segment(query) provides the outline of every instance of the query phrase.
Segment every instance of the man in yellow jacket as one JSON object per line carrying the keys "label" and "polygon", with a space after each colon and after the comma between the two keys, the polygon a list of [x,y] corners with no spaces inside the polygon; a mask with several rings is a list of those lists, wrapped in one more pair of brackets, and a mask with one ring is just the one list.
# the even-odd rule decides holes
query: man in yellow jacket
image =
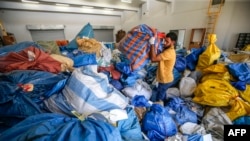
{"label": "man in yellow jacket", "polygon": [[164,41],[164,45],[163,50],[161,53],[157,54],[155,48],[154,44],[155,42],[155,38],[153,37],[151,37],[149,42],[150,42],[151,45],[150,50],[150,57],[152,62],[158,62],[158,65],[156,75],[156,79],[158,83],[158,86],[156,90],[156,101],[164,101],[166,98],[166,91],[171,85],[174,79],[174,76],[173,71],[176,60],[176,55],[175,46],[174,46],[177,40],[177,35],[174,33],[173,32],[169,32],[166,36]]}

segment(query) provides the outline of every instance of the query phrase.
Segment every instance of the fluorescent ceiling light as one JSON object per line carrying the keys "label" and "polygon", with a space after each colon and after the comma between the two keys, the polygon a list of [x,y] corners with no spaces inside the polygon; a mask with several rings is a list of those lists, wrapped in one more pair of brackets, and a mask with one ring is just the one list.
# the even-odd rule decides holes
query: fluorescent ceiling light
{"label": "fluorescent ceiling light", "polygon": [[38,4],[40,2],[36,1],[24,0],[22,0],[22,2],[33,3]]}
{"label": "fluorescent ceiling light", "polygon": [[111,11],[115,9],[108,8],[104,8],[104,10],[108,10]]}
{"label": "fluorescent ceiling light", "polygon": [[90,6],[83,6],[81,7],[91,9],[95,7]]}
{"label": "fluorescent ceiling light", "polygon": [[66,4],[56,3],[57,6],[69,6],[69,4]]}
{"label": "fluorescent ceiling light", "polygon": [[131,0],[121,0],[121,2],[127,3],[131,3],[133,1]]}
{"label": "fluorescent ceiling light", "polygon": [[173,2],[173,0],[156,0],[159,1],[169,3]]}

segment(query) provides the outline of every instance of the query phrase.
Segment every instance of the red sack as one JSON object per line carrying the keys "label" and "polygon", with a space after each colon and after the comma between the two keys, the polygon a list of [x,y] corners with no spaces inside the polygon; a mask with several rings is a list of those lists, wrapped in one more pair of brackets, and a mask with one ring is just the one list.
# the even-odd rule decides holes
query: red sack
{"label": "red sack", "polygon": [[19,52],[11,52],[5,56],[1,57],[0,58],[0,72],[4,72],[3,73],[12,71],[13,70],[40,70],[47,71],[53,73],[57,73],[61,72],[61,63],[52,58],[49,54],[46,53],[38,48],[31,46],[29,47],[24,49]]}

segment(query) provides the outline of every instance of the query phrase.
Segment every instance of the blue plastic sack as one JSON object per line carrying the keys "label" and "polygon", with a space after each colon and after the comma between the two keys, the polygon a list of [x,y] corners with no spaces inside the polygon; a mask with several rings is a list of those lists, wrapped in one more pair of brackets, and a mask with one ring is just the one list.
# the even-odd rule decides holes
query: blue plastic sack
{"label": "blue plastic sack", "polygon": [[174,116],[175,122],[176,120],[177,125],[181,125],[187,122],[198,123],[198,118],[196,113],[189,109],[187,105],[185,105],[185,103],[181,98],[177,97],[171,97],[167,103],[166,102],[166,107],[169,108],[170,108],[176,112],[176,114]]}
{"label": "blue plastic sack", "polygon": [[136,95],[132,98],[131,102],[131,106],[132,105],[136,107],[149,107],[152,105],[150,104],[149,103],[145,96],[143,95]]}
{"label": "blue plastic sack", "polygon": [[238,125],[250,125],[250,116],[242,116],[238,118],[233,121],[233,124]]}
{"label": "blue plastic sack", "polygon": [[131,69],[130,64],[129,64],[125,62],[120,62],[115,64],[115,68],[120,72],[124,74],[129,75],[131,73]]}
{"label": "blue plastic sack", "polygon": [[246,82],[238,81],[236,82],[231,82],[232,85],[237,89],[242,91],[246,90]]}
{"label": "blue plastic sack", "polygon": [[180,80],[182,77],[182,73],[178,71],[178,70],[174,68],[173,70],[174,78],[175,79],[171,82],[171,84],[172,82],[171,87],[177,86],[178,85]]}
{"label": "blue plastic sack", "polygon": [[143,132],[147,133],[147,135],[150,140],[150,141],[158,139],[160,140],[164,140],[167,137],[175,135],[177,132],[177,127],[174,121],[171,116],[166,109],[162,106],[158,104],[154,104],[149,108],[151,109],[147,112],[142,120],[142,128]]}
{"label": "blue plastic sack", "polygon": [[147,73],[145,79],[145,80],[148,84],[152,84],[152,83],[155,79],[157,67],[156,65],[152,66],[154,65],[149,65],[145,67],[145,69]]}
{"label": "blue plastic sack", "polygon": [[143,139],[143,137],[141,131],[141,127],[139,121],[135,112],[133,108],[131,107],[126,107],[125,110],[127,111],[128,117],[127,119],[121,120],[117,122],[117,127],[120,131],[122,138],[125,141],[142,141]]}
{"label": "blue plastic sack", "polygon": [[181,106],[175,116],[175,121],[177,121],[178,125],[181,125],[187,122],[198,123],[198,118],[195,112],[194,112],[187,107],[185,106],[182,107]]}
{"label": "blue plastic sack", "polygon": [[94,53],[86,53],[78,49],[74,49],[76,50],[68,51],[66,52],[65,55],[73,60],[74,64],[74,67],[79,67],[89,65],[97,64],[96,58],[96,54]]}
{"label": "blue plastic sack", "polygon": [[112,125],[108,123],[104,122],[100,120],[95,120],[91,118],[87,118],[83,122],[76,118],[72,118],[58,114],[52,113],[45,113],[43,114],[36,115],[28,118],[11,128],[7,130],[0,135],[0,140],[2,141],[6,140],[11,141],[15,141],[20,140],[18,141],[30,140],[43,141],[47,140],[54,141],[98,141],[122,141],[121,135],[118,129]]}
{"label": "blue plastic sack", "polygon": [[[30,98],[25,95],[18,93],[20,94],[13,95],[13,97],[4,103],[1,102],[0,111],[0,130],[1,132],[15,125],[26,118],[30,116],[42,113],[42,112],[38,105],[31,101]],[[2,89],[1,85],[0,88]],[[1,94],[3,94],[2,92]]]}
{"label": "blue plastic sack", "polygon": [[23,50],[28,47],[32,46],[40,49],[44,51],[44,50],[40,45],[35,42],[28,41],[24,41],[13,45],[8,45],[0,48],[0,57],[3,56],[4,56],[11,52],[21,52],[19,51]]}
{"label": "blue plastic sack", "polygon": [[237,80],[245,82],[248,84],[250,84],[250,67],[246,64],[248,63],[231,63],[233,64],[228,64],[227,67],[231,75],[237,79]]}
{"label": "blue plastic sack", "polygon": [[200,134],[191,134],[193,135],[188,135],[188,139],[186,140],[191,141],[203,141],[203,136]]}
{"label": "blue plastic sack", "polygon": [[54,94],[56,94],[60,92],[61,92],[61,91],[64,87],[67,81],[67,79],[65,79],[58,81],[53,87],[53,88],[46,92],[44,95],[45,98],[48,98]]}
{"label": "blue plastic sack", "polygon": [[192,49],[190,54],[186,56],[186,60],[187,64],[186,65],[188,66],[186,66],[189,70],[194,71],[198,62],[199,56],[201,54],[205,51],[206,47],[204,46],[200,48],[194,48]]}
{"label": "blue plastic sack", "polygon": [[[62,80],[64,80],[68,78],[68,76],[61,73],[57,74],[49,73],[51,72],[32,70],[16,70],[8,73],[5,73],[1,75],[0,76],[1,81],[0,82],[0,87],[2,87],[0,90],[0,103],[4,103],[7,102],[15,97],[16,95],[21,94],[25,95],[30,98],[33,102],[39,103],[47,97],[49,97],[45,95],[51,90],[56,88],[53,87]],[[34,86],[32,91],[26,91],[22,90],[21,85],[23,85],[24,84],[31,84]]]}
{"label": "blue plastic sack", "polygon": [[74,49],[78,48],[77,41],[76,43],[76,38],[78,37],[82,38],[84,36],[90,38],[94,38],[94,32],[91,24],[89,23],[87,23],[80,31],[75,37],[73,40],[71,40],[67,46],[67,48],[76,48]]}
{"label": "blue plastic sack", "polygon": [[150,139],[150,141],[164,141],[164,140],[166,137],[158,132],[154,130],[150,130],[152,131],[148,131],[147,135]]}
{"label": "blue plastic sack", "polygon": [[117,80],[110,78],[111,79],[110,84],[112,84],[116,89],[120,91],[124,88],[120,81],[118,80]]}
{"label": "blue plastic sack", "polygon": [[174,68],[175,66],[175,70],[176,68],[179,72],[183,72],[186,68],[186,58],[181,56],[177,56],[176,58],[176,62]]}
{"label": "blue plastic sack", "polygon": [[121,76],[120,80],[124,87],[125,86],[131,86],[131,87],[135,85],[136,82],[139,77],[138,74],[134,73],[130,73],[129,75],[123,74]]}
{"label": "blue plastic sack", "polygon": [[[0,110],[0,123],[4,122],[3,123],[9,126],[12,126],[21,120],[29,116],[41,113],[41,109],[38,105],[45,99],[49,97],[53,94],[59,92],[64,86],[67,76],[63,74],[54,74],[49,72],[32,70],[16,70],[8,73],[4,73],[0,75],[0,105],[1,103]],[[33,91],[26,91],[22,88],[21,84],[33,84]]]}
{"label": "blue plastic sack", "polygon": [[79,67],[89,65],[97,64],[96,58],[96,54],[81,54],[83,55],[79,55],[73,58],[74,63],[74,67]]}

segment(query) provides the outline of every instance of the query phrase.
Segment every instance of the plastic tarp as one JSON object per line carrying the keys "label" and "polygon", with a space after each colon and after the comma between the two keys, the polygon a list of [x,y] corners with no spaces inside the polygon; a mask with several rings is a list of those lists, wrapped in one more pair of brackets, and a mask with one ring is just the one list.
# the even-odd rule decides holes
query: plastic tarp
{"label": "plastic tarp", "polygon": [[61,63],[53,58],[42,50],[38,48],[31,46],[30,46],[18,52],[11,52],[4,56],[0,57],[0,72],[8,72],[14,70],[41,70],[50,72],[54,73],[58,73],[62,71],[61,64]]}
{"label": "plastic tarp", "polygon": [[[30,98],[25,95],[20,94],[14,95],[13,96],[13,97],[7,101],[4,101],[4,104],[1,98],[0,109],[0,132],[5,130],[9,128],[26,118],[30,116],[42,113],[41,109],[38,106],[38,105],[31,101]],[[2,86],[0,86],[1,90],[2,88]]]}
{"label": "plastic tarp", "polygon": [[97,64],[96,57],[96,55],[94,54],[86,54],[82,55],[79,55],[73,58],[74,63],[74,67],[79,67],[87,65],[92,65]]}
{"label": "plastic tarp", "polygon": [[98,72],[102,72],[108,74],[109,74],[109,76],[116,80],[119,80],[121,76],[121,72],[118,71],[113,64],[111,65],[106,67],[100,66],[98,64]]}
{"label": "plastic tarp", "polygon": [[[41,113],[41,109],[38,105],[44,100],[56,92],[60,91],[64,85],[67,78],[67,76],[63,74],[55,74],[43,71],[27,70],[16,70],[11,72],[2,74],[0,76],[0,115],[0,120],[1,126],[0,128],[4,128],[9,127],[14,125],[18,122],[29,116],[34,115]],[[32,89],[24,89],[26,84],[32,85]]]}
{"label": "plastic tarp", "polygon": [[18,52],[28,47],[32,46],[40,49],[44,51],[45,51],[40,45],[35,42],[27,41],[23,41],[25,42],[22,42],[12,45],[5,46],[0,48],[0,56],[4,56],[11,52]]}
{"label": "plastic tarp", "polygon": [[207,67],[215,63],[215,61],[219,59],[221,55],[221,52],[217,45],[214,43],[217,41],[216,34],[209,34],[208,37],[209,43],[210,43],[208,47],[206,49],[199,57],[198,62],[196,68],[196,69],[201,70],[202,70]]}
{"label": "plastic tarp", "polygon": [[240,81],[247,82],[245,83],[250,84],[250,68],[247,63],[231,63],[233,64],[228,64],[228,66],[227,66],[230,73],[231,74],[238,80]]}
{"label": "plastic tarp", "polygon": [[174,68],[175,66],[175,70],[176,69],[180,72],[184,72],[184,71],[186,68],[186,58],[182,56],[177,56],[176,58],[176,62]]}
{"label": "plastic tarp", "polygon": [[207,133],[210,133],[212,136],[212,140],[215,141],[223,141],[224,139],[224,125],[231,125],[232,123],[232,122],[226,114],[221,108],[217,107],[212,107],[209,109],[207,109],[207,111],[205,115],[203,117],[201,124],[204,125],[205,128]]}
{"label": "plastic tarp", "polygon": [[[162,50],[162,46],[160,38],[158,36],[158,32],[156,29],[152,28],[145,24],[142,24],[135,27],[130,30],[125,38],[125,40],[121,42],[119,46],[119,50],[126,55],[130,62],[129,62],[132,68],[132,71],[137,71],[141,69],[150,61],[149,57],[150,45],[148,41],[149,41],[150,37],[151,37],[155,36],[156,40],[155,41],[156,52],[158,53]],[[156,35],[153,33],[157,33]]]}
{"label": "plastic tarp", "polygon": [[197,49],[195,48],[192,49],[190,55],[189,53],[186,57],[186,66],[189,70],[194,71],[198,62],[199,58],[199,55],[203,53],[206,48],[207,47],[203,46],[202,47]]}
{"label": "plastic tarp", "polygon": [[131,105],[135,106],[136,107],[150,107],[151,105],[148,99],[144,98],[146,97],[142,95],[138,95],[134,96],[131,100]]}
{"label": "plastic tarp", "polygon": [[149,100],[152,94],[152,90],[148,84],[144,81],[141,79],[137,79],[135,85],[131,87],[126,87],[123,89],[122,90],[123,93],[131,99],[135,96],[137,95],[141,95],[145,96],[145,98]]}
{"label": "plastic tarp", "polygon": [[185,76],[183,77],[182,77],[179,83],[180,95],[183,97],[188,97],[192,96],[194,91],[197,86],[196,82],[193,78]]}
{"label": "plastic tarp", "polygon": [[120,63],[116,63],[115,66],[116,69],[123,74],[129,75],[131,73],[131,69],[130,65],[125,62],[118,62]]}
{"label": "plastic tarp", "polygon": [[112,54],[111,49],[106,46],[102,41],[101,43],[102,46],[101,51],[101,55],[98,59],[97,57],[98,61],[96,62],[98,62],[98,66],[104,66],[102,67],[110,66],[112,58]]}
{"label": "plastic tarp", "polygon": [[178,97],[171,97],[173,98],[169,98],[169,100],[166,104],[166,107],[167,109],[170,108],[174,111],[175,111],[175,114],[173,115],[174,119],[178,125],[181,125],[187,122],[198,123],[198,118],[195,112],[194,112],[186,105],[185,104],[184,100]]}
{"label": "plastic tarp", "polygon": [[72,118],[57,114],[53,113],[38,114],[40,115],[31,116],[13,127],[7,130],[0,135],[0,140],[5,141],[3,140],[13,141],[22,140],[22,141],[26,140],[41,141],[49,140],[54,141],[98,141],[122,141],[122,139],[119,130],[112,125],[106,122],[99,120],[95,120],[91,118],[87,118],[83,121],[76,118]]}
{"label": "plastic tarp", "polygon": [[246,89],[243,91],[239,91],[240,95],[241,98],[250,103],[250,85],[246,85]]}
{"label": "plastic tarp", "polygon": [[121,120],[117,122],[117,127],[120,131],[122,137],[124,141],[142,141],[143,139],[143,137],[141,131],[141,127],[139,121],[133,108],[131,107],[127,107],[125,108],[126,110],[128,115],[128,119]]}
{"label": "plastic tarp", "polygon": [[139,80],[140,76],[135,72],[131,72],[133,73],[128,74],[130,75],[122,74],[120,80],[124,87],[133,87],[136,83],[138,78]]}
{"label": "plastic tarp", "polygon": [[66,47],[70,49],[77,49],[78,47],[76,40],[77,37],[80,37],[81,38],[85,36],[86,37],[90,38],[94,38],[94,33],[92,25],[89,23],[87,23],[79,32],[75,37],[74,39],[70,41],[68,45]]}
{"label": "plastic tarp", "polygon": [[124,88],[120,81],[119,80],[112,79],[110,80],[110,84],[112,84],[116,89],[120,91]]}
{"label": "plastic tarp", "polygon": [[208,79],[198,85],[194,93],[193,101],[200,104],[204,105],[215,106],[230,106],[231,109],[227,112],[228,117],[232,120],[233,120],[241,116],[248,115],[250,112],[250,104],[244,101],[243,99],[239,98],[239,93],[229,82],[224,80]]}
{"label": "plastic tarp", "polygon": [[44,47],[45,52],[49,53],[50,54],[57,54],[61,55],[61,53],[59,47],[56,42],[57,41],[38,41],[35,43],[39,44],[43,49]]}
{"label": "plastic tarp", "polygon": [[101,111],[108,111],[112,109],[123,109],[127,106],[128,102],[128,98],[126,97],[119,91],[109,84],[109,81],[107,77],[104,73],[98,73],[97,70],[97,65],[88,65],[75,69],[68,80],[67,83],[62,91],[63,96],[66,98],[66,102],[68,102],[74,108],[76,112],[85,115],[89,115],[89,114]]}
{"label": "plastic tarp", "polygon": [[[19,94],[28,96],[33,102],[39,103],[43,100],[51,95],[51,91],[53,88],[54,90],[56,85],[61,83],[61,81],[65,81],[68,77],[68,76],[61,73],[59,74],[54,74],[49,72],[32,70],[16,70],[11,72],[0,75],[0,80],[1,78],[0,85],[1,89],[0,90],[1,94],[0,95],[1,99],[1,103],[3,103],[7,102],[12,99],[17,95],[19,95]],[[27,91],[21,87],[25,84],[31,84],[33,85],[33,89],[31,91]],[[60,89],[60,86],[57,87]]]}
{"label": "plastic tarp", "polygon": [[242,116],[238,118],[233,121],[233,124],[238,125],[250,125],[250,116]]}
{"label": "plastic tarp", "polygon": [[242,91],[246,90],[246,82],[238,81],[236,82],[231,82],[232,85],[237,89]]}
{"label": "plastic tarp", "polygon": [[154,104],[149,108],[151,109],[147,112],[142,120],[142,128],[143,132],[147,133],[147,137],[151,140],[149,141],[162,141],[167,137],[169,137],[175,135],[177,132],[177,127],[174,121],[171,116],[165,108],[159,104]]}

